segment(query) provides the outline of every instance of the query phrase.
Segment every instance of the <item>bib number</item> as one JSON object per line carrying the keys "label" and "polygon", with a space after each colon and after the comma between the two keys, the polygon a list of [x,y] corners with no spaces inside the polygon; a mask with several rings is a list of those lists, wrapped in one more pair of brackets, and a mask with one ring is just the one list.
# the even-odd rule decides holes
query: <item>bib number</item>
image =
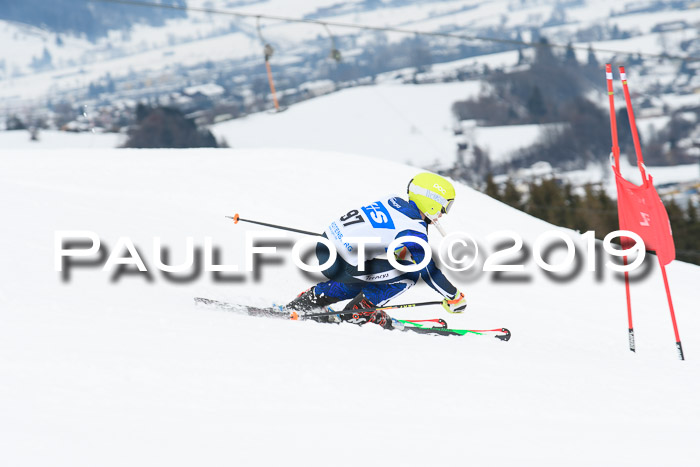
{"label": "bib number", "polygon": [[358,210],[351,210],[345,215],[339,218],[344,228],[351,225],[365,222],[365,220],[359,212]]}

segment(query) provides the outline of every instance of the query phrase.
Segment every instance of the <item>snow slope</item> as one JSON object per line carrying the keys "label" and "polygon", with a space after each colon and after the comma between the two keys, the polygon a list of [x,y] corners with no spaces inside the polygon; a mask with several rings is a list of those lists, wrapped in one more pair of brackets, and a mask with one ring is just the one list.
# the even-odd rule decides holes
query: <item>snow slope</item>
{"label": "snow slope", "polygon": [[[477,127],[458,124],[452,111],[453,103],[475,97],[481,89],[481,81],[467,81],[450,83],[413,85],[409,84],[383,84],[350,88],[296,104],[281,114],[260,113],[213,125],[211,130],[218,139],[223,138],[236,148],[255,148],[268,147],[301,148],[330,151],[350,152],[421,167],[452,167],[456,161],[458,142],[474,140],[481,148],[487,150],[492,161],[504,162],[516,151],[535,143],[542,131],[543,125],[517,125],[493,127]],[[454,128],[465,126],[465,136],[454,135]]]}
{"label": "snow slope", "polygon": [[[492,273],[450,276],[468,296],[469,311],[456,317],[429,307],[396,313],[409,318],[443,317],[454,327],[508,327],[514,335],[508,344],[487,337],[442,338],[389,332],[378,328],[267,320],[193,308],[192,296],[256,302],[284,302],[313,283],[285,259],[282,264],[263,264],[260,278],[245,272],[236,280],[217,283],[209,272],[183,283],[169,282],[155,267],[152,242],[155,235],[171,250],[170,264],[183,261],[187,235],[200,246],[208,235],[222,251],[221,262],[243,266],[245,232],[257,229],[225,219],[231,214],[316,231],[344,210],[387,192],[401,193],[417,169],[395,163],[345,154],[284,149],[210,150],[20,150],[0,153],[0,202],[3,248],[0,272],[0,466],[221,465],[696,465],[700,452],[700,345],[697,309],[700,268],[673,261],[668,270],[687,361],[678,362],[658,267],[632,288],[638,353],[629,353],[623,285],[606,272],[599,281],[584,269],[567,281],[550,280],[529,259],[526,263],[527,282],[497,282]],[[54,235],[56,230],[91,230],[111,249],[121,236],[130,236],[151,272],[151,280],[131,273],[110,281],[113,272],[94,267],[73,268],[68,283],[54,269]],[[552,226],[507,207],[460,184],[456,204],[444,224],[449,231],[468,231],[489,251],[488,234],[505,228],[517,231],[529,245]],[[439,297],[421,283],[396,301],[433,300]]]}
{"label": "snow slope", "polygon": [[115,148],[126,141],[126,135],[114,133],[100,133],[74,132],[51,130],[38,130],[38,140],[32,141],[28,130],[13,130],[11,131],[0,131],[0,148],[4,150],[27,149],[83,148],[87,147],[98,148]]}
{"label": "snow slope", "polygon": [[356,153],[423,167],[437,163],[450,166],[455,162],[457,143],[454,133],[455,121],[451,108],[455,101],[475,96],[479,92],[480,84],[476,81],[455,83],[418,85],[402,85],[392,84],[351,88],[296,104],[281,114],[261,113],[214,125],[211,130],[217,138],[224,138],[234,147],[244,148],[271,147],[291,147]]}

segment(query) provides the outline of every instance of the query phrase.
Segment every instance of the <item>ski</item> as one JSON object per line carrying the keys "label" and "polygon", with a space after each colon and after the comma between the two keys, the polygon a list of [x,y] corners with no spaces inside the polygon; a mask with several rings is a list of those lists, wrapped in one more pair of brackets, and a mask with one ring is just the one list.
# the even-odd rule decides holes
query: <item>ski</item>
{"label": "ski", "polygon": [[291,313],[275,307],[259,307],[218,301],[216,300],[199,297],[195,297],[194,300],[196,306],[197,306],[228,311],[251,316],[261,316],[282,319],[299,319],[298,313],[294,312]]}
{"label": "ski", "polygon": [[[335,311],[329,308],[327,312],[320,313],[300,314],[295,311],[285,311],[278,307],[262,307],[231,303],[195,296],[194,301],[196,306],[227,311],[250,316],[261,316],[279,319],[296,320],[312,320],[319,317],[352,313],[349,311]],[[500,332],[494,336],[501,341],[508,341],[511,336],[510,330],[503,328],[484,330],[450,329],[444,319],[420,320],[400,320],[392,318],[393,330],[422,334],[446,336],[482,335],[493,332]],[[422,324],[427,322],[439,324],[437,326],[429,326]],[[368,310],[352,310],[352,312],[359,312],[364,313]]]}
{"label": "ski", "polygon": [[410,331],[422,334],[445,335],[457,335],[461,336],[469,334],[484,335],[491,332],[497,332],[502,334],[495,334],[494,337],[502,341],[509,341],[512,333],[506,328],[502,328],[483,330],[451,329],[447,327],[447,323],[441,319],[437,320],[422,320],[424,321],[437,322],[441,325],[438,327],[427,327],[419,323],[423,321],[401,320],[395,320],[396,322],[401,323],[398,329],[405,331]]}

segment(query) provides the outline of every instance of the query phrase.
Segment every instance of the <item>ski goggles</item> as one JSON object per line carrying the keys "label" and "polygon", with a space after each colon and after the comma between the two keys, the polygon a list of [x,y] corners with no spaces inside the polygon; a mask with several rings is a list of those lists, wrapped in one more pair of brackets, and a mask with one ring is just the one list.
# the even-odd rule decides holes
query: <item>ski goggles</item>
{"label": "ski goggles", "polygon": [[449,212],[454,202],[454,199],[449,199],[445,205],[442,206],[441,212],[444,214],[450,213]]}

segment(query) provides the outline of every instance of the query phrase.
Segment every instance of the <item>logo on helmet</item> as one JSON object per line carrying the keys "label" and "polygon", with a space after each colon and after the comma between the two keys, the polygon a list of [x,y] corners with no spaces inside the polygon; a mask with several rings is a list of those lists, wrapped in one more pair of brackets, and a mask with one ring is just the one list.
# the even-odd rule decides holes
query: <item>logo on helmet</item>
{"label": "logo on helmet", "polygon": [[433,186],[433,188],[435,188],[440,191],[443,195],[446,194],[446,189],[445,189],[436,183]]}

